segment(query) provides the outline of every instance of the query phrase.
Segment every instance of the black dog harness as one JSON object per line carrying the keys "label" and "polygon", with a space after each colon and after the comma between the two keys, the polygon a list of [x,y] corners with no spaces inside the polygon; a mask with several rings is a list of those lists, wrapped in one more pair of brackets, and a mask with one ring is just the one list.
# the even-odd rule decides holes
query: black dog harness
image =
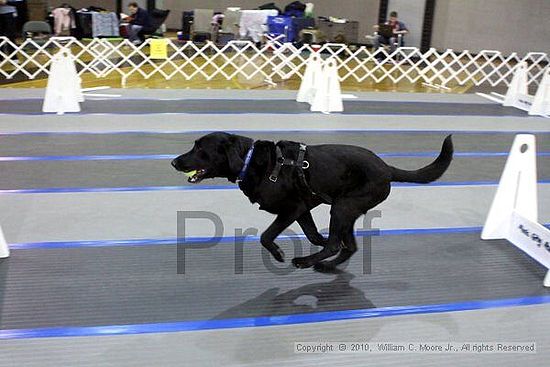
{"label": "black dog harness", "polygon": [[284,157],[280,148],[277,144],[276,147],[276,163],[274,168],[269,178],[273,183],[277,182],[278,176],[281,170],[284,165],[299,167],[299,174],[304,175],[303,170],[309,168],[309,162],[304,159],[307,146],[304,144],[300,144],[298,153],[298,157],[296,160],[285,158]]}
{"label": "black dog harness", "polygon": [[287,166],[296,167],[297,174],[303,189],[313,195],[319,197],[326,202],[331,203],[331,198],[324,194],[314,192],[306,179],[304,171],[308,169],[310,165],[308,161],[304,159],[307,147],[305,144],[299,143],[297,160],[285,158],[282,151],[278,145],[276,145],[276,161],[275,166],[268,179],[274,183],[277,182],[279,174],[283,166]]}

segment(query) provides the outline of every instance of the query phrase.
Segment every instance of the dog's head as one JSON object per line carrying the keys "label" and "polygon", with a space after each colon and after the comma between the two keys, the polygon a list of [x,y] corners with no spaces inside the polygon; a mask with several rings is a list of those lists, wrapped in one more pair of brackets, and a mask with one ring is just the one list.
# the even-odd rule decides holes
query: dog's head
{"label": "dog's head", "polygon": [[216,132],[204,136],[195,141],[193,148],[188,152],[179,156],[172,161],[172,166],[177,170],[185,173],[189,176],[188,181],[191,183],[198,183],[206,178],[223,177],[235,182],[244,164],[244,158],[248,150],[253,145],[253,140],[246,137],[220,132]]}

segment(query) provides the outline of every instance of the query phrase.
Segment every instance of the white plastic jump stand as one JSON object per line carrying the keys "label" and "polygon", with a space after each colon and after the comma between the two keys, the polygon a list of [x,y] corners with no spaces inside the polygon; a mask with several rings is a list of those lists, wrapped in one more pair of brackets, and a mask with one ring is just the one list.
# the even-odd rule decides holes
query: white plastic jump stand
{"label": "white plastic jump stand", "polygon": [[480,96],[501,104],[504,106],[510,106],[527,111],[529,115],[536,115],[550,118],[550,68],[547,67],[544,72],[542,80],[538,88],[536,95],[534,96],[528,94],[528,67],[526,62],[520,62],[514,69],[514,75],[507,92],[505,96],[493,92],[489,95],[482,93],[475,93]]}
{"label": "white plastic jump stand", "polygon": [[534,98],[528,94],[528,67],[526,62],[520,62],[515,68],[512,81],[504,98],[503,106],[509,106],[528,111],[530,110]]}
{"label": "white plastic jump stand", "polygon": [[[521,134],[516,136],[502,175],[481,236],[482,239],[498,239],[507,238],[512,213],[514,210],[533,221],[537,221],[538,217],[537,204],[536,150],[535,143],[535,138],[533,135]],[[522,149],[527,149],[523,152],[522,153]]]}
{"label": "white plastic jump stand", "polygon": [[77,71],[74,58],[70,50],[67,50],[64,55],[65,68],[67,72],[67,77],[71,79],[68,83],[73,90],[77,100],[79,103],[84,102],[85,98],[83,92],[82,85],[82,81]]}
{"label": "white plastic jump stand", "polygon": [[[550,231],[538,223],[537,192],[536,153],[535,135],[521,134],[516,136],[502,175],[486,221],[481,236],[482,240],[501,239],[506,239],[519,248],[548,269],[550,269]],[[550,270],[544,279],[544,286],[550,287]]]}
{"label": "white plastic jump stand", "polygon": [[6,241],[1,227],[0,228],[0,259],[6,258],[10,256],[10,252],[9,247]]}
{"label": "white plastic jump stand", "polygon": [[529,115],[537,115],[546,117],[550,117],[550,67],[547,67],[540,85],[539,86],[536,94],[533,100],[531,108],[529,111]]}
{"label": "white plastic jump stand", "polygon": [[318,82],[316,84],[317,88],[314,100],[311,106],[311,112],[321,112],[327,114],[334,112],[343,112],[343,104],[340,84],[336,62],[333,57],[325,62],[325,65]]}
{"label": "white plastic jump stand", "polygon": [[77,73],[73,57],[68,49],[63,49],[53,56],[50,69],[42,111],[44,112],[51,113],[63,114],[67,112],[80,112],[80,102],[84,101],[81,85],[81,80]]}
{"label": "white plastic jump stand", "polygon": [[316,93],[316,84],[319,80],[319,77],[322,73],[322,63],[320,55],[316,52],[312,52],[308,60],[305,73],[300,86],[297,96],[296,101],[301,102],[312,104]]}

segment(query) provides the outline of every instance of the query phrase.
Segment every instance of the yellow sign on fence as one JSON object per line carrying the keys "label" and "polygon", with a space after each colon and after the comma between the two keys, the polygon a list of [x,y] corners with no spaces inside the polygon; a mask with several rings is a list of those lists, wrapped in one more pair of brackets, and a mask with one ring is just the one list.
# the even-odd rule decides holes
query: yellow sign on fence
{"label": "yellow sign on fence", "polygon": [[150,42],[150,55],[151,59],[167,59],[168,57],[167,44],[168,39],[151,39]]}

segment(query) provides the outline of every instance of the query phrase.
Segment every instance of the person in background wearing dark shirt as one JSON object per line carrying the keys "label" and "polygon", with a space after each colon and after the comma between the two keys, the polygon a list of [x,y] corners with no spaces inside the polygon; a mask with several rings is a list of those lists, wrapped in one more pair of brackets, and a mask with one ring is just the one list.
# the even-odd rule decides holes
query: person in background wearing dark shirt
{"label": "person in background wearing dark shirt", "polygon": [[129,24],[127,28],[128,32],[128,37],[131,42],[137,45],[142,42],[139,36],[139,32],[144,28],[150,27],[150,20],[148,12],[144,9],[140,8],[136,2],[132,2],[128,4],[128,8],[130,15],[129,17],[124,19],[125,22],[126,20]]}
{"label": "person in background wearing dark shirt", "polygon": [[[390,17],[388,21],[383,24],[392,26],[393,33],[393,37],[386,37],[382,35],[378,34],[375,36],[373,44],[373,50],[375,51],[379,48],[381,44],[386,44],[390,46],[390,52],[394,52],[396,48],[396,44],[399,39],[401,40],[399,47],[403,46],[402,41],[403,36],[408,33],[408,29],[404,23],[398,20],[398,16],[397,12],[393,11],[390,13]],[[374,29],[378,30],[379,26],[375,24]],[[402,37],[398,38],[400,34]]]}
{"label": "person in background wearing dark shirt", "polygon": [[[17,17],[17,11],[15,7],[8,5],[6,0],[0,0],[0,36],[6,36],[9,40],[15,44],[17,31],[16,21]],[[1,50],[4,54],[8,55],[12,53],[14,49],[11,45],[7,44],[3,46]],[[18,63],[17,55],[15,54],[10,57],[14,63]]]}

